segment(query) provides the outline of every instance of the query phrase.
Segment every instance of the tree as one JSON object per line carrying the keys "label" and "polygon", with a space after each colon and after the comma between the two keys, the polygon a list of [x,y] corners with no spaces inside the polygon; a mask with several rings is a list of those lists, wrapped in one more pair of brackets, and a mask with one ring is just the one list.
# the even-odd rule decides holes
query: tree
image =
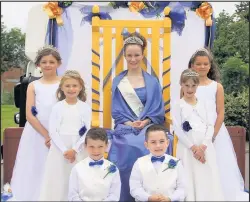
{"label": "tree", "polygon": [[236,6],[236,10],[235,13],[237,16],[238,17],[242,20],[245,20],[249,22],[249,2],[239,2],[241,3],[234,5]]}
{"label": "tree", "polygon": [[25,54],[25,34],[23,34],[19,28],[12,28],[9,32],[6,28],[2,20],[1,25],[1,73],[8,70],[9,68],[14,67],[24,68],[27,64],[28,60]]}
{"label": "tree", "polygon": [[215,20],[216,26],[215,36],[213,52],[216,60],[219,65],[220,68],[224,62],[231,56],[235,54],[236,51],[232,45],[232,43],[231,41],[233,37],[233,32],[232,34],[231,26],[233,23],[233,18],[227,13],[226,13],[224,9]]}
{"label": "tree", "polygon": [[247,88],[237,96],[235,96],[232,94],[225,94],[225,124],[228,126],[240,126],[245,127],[247,134],[247,140],[249,136],[249,88]]}
{"label": "tree", "polygon": [[249,63],[249,21],[245,21],[247,20],[241,18],[237,18],[238,14],[234,14],[230,16],[230,15],[223,10],[215,20],[216,26],[215,38],[213,51],[216,61],[219,65],[220,69],[221,68],[228,58],[229,58],[238,54],[239,54],[241,58],[245,63]]}
{"label": "tree", "polygon": [[236,57],[231,57],[227,60],[223,66],[222,73],[222,81],[225,91],[226,94],[230,94],[231,93],[235,96],[236,96],[240,93],[241,93],[247,88],[249,84],[248,80],[249,74],[248,70],[249,68],[249,64],[244,63],[238,54]]}

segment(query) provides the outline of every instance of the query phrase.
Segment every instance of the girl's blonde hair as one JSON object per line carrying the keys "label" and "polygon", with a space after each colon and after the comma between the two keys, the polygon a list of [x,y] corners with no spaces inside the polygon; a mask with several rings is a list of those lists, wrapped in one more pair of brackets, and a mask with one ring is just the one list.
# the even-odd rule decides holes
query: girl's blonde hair
{"label": "girl's blonde hair", "polygon": [[58,100],[60,101],[65,99],[66,97],[64,93],[61,89],[64,82],[68,79],[73,79],[77,80],[80,84],[80,85],[82,88],[82,89],[79,93],[78,98],[83,101],[85,102],[86,100],[86,98],[85,85],[83,80],[78,72],[79,71],[73,70],[67,70],[61,79],[59,86],[59,88],[57,90],[56,95]]}
{"label": "girl's blonde hair", "polygon": [[198,85],[199,83],[199,74],[193,70],[191,69],[187,69],[183,71],[180,78],[180,85],[184,83],[186,83],[187,80],[191,79],[195,82],[194,83]]}

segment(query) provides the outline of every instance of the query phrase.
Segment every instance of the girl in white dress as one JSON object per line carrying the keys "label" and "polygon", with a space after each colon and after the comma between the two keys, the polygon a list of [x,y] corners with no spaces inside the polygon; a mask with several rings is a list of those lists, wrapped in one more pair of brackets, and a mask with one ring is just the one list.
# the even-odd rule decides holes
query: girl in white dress
{"label": "girl in white dress", "polygon": [[57,93],[57,95],[59,102],[53,107],[49,122],[49,133],[52,140],[50,149],[45,166],[45,173],[43,179],[39,200],[44,201],[67,201],[69,185],[69,178],[71,170],[76,163],[84,159],[87,155],[83,148],[85,137],[85,133],[90,129],[91,117],[91,108],[85,103],[86,99],[85,88],[84,83],[79,73],[73,70],[67,70],[61,80]]}
{"label": "girl in white dress", "polygon": [[191,58],[189,62],[189,67],[196,71],[199,75],[200,83],[197,90],[196,95],[199,100],[207,100],[209,107],[209,116],[211,116],[212,124],[214,125],[214,129],[213,140],[216,151],[217,159],[217,163],[219,167],[219,172],[226,201],[249,201],[249,194],[244,191],[244,181],[238,166],[236,156],[232,142],[224,123],[224,93],[223,86],[217,82],[219,79],[219,74],[218,69],[215,63],[211,53],[206,49],[203,48],[196,51]]}
{"label": "girl in white dress", "polygon": [[59,85],[59,78],[56,73],[56,70],[61,63],[61,58],[58,51],[51,46],[45,46],[39,50],[35,60],[35,64],[40,67],[43,74],[43,77],[29,84],[27,91],[26,110],[26,115],[27,121],[24,128],[19,145],[17,153],[11,181],[11,187],[15,198],[19,201],[37,201],[38,199],[46,159],[50,145],[50,139],[48,131],[48,122],[52,107],[56,102],[56,91]]}
{"label": "girl in white dress", "polygon": [[173,107],[172,112],[174,130],[179,139],[177,146],[177,151],[176,155],[182,162],[185,169],[187,181],[187,201],[220,201],[224,200],[223,192],[221,186],[216,158],[215,149],[212,142],[212,138],[214,130],[213,126],[208,116],[209,110],[205,103],[195,97],[195,93],[199,83],[199,75],[195,72],[189,69],[183,71],[180,81],[181,87],[184,94],[181,100]]}

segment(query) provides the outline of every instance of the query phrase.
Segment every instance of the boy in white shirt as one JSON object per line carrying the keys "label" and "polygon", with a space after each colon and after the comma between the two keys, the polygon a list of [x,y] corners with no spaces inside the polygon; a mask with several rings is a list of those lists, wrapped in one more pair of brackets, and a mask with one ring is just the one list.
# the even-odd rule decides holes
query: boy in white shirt
{"label": "boy in white shirt", "polygon": [[108,145],[108,140],[107,135],[105,130],[101,128],[91,128],[87,133],[85,140],[85,147],[88,153],[88,157],[76,164],[73,168],[71,172],[69,186],[69,192],[68,197],[69,201],[119,201],[120,195],[121,185],[119,171],[115,165],[103,157]]}
{"label": "boy in white shirt", "polygon": [[130,194],[134,197],[136,201],[184,201],[186,194],[184,186],[184,178],[183,167],[180,161],[174,157],[169,155],[165,153],[169,144],[169,141],[166,130],[163,125],[152,125],[147,128],[145,135],[145,146],[150,152],[150,154],[142,157],[137,160],[134,165],[131,173],[130,180]]}

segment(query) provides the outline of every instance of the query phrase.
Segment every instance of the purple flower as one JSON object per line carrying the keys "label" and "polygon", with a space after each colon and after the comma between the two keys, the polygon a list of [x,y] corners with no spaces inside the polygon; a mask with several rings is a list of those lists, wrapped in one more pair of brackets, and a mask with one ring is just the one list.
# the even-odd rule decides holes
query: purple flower
{"label": "purple flower", "polygon": [[7,201],[14,196],[12,195],[14,194],[7,192],[7,193],[5,192],[1,194],[1,201]]}
{"label": "purple flower", "polygon": [[109,168],[109,172],[112,173],[116,172],[116,166],[115,165],[111,165]]}
{"label": "purple flower", "polygon": [[35,106],[32,106],[31,109],[32,115],[35,116],[38,114],[37,110]]}
{"label": "purple flower", "polygon": [[192,128],[189,123],[188,121],[185,121],[182,125],[183,130],[186,132],[187,132],[192,129]]}
{"label": "purple flower", "polygon": [[168,167],[170,168],[174,168],[177,164],[177,161],[173,160],[175,159],[170,159],[168,163]]}
{"label": "purple flower", "polygon": [[167,168],[166,168],[161,172],[163,172],[169,169],[174,169],[179,161],[180,160],[175,161],[174,159],[171,159],[168,161]]}
{"label": "purple flower", "polygon": [[88,129],[84,126],[80,128],[79,133],[80,136],[83,136],[87,130]]}
{"label": "purple flower", "polygon": [[117,169],[115,165],[113,164],[108,167],[108,171],[106,175],[105,175],[103,179],[109,174],[111,173],[115,173]]}

